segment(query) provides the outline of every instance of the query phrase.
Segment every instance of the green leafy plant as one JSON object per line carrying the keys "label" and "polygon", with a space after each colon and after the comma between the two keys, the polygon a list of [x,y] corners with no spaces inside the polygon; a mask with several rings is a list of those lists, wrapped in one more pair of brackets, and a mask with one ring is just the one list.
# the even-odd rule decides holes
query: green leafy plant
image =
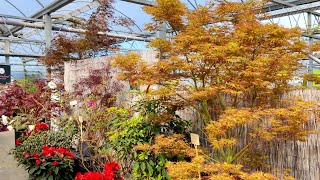
{"label": "green leafy plant", "polygon": [[28,127],[28,125],[31,125],[36,123],[36,119],[31,115],[27,114],[20,114],[14,117],[10,118],[11,122],[9,125],[10,125],[17,131],[22,130],[26,130]]}
{"label": "green leafy plant", "polygon": [[[108,134],[110,142],[107,146],[116,152],[121,163],[127,174],[132,174],[135,179],[170,179],[167,173],[165,166],[166,162],[174,156],[159,154],[146,150],[146,151],[134,148],[137,146],[145,144],[153,144],[156,136],[162,134],[187,133],[191,123],[181,120],[174,109],[174,107],[166,106],[164,101],[156,99],[149,99],[145,98],[145,99],[137,103],[131,110],[114,108],[113,111],[117,114],[114,118],[109,120],[109,124],[110,130]],[[162,116],[171,117],[173,121],[165,122],[161,121]],[[136,112],[132,117],[132,111]]]}
{"label": "green leafy plant", "polygon": [[37,91],[38,89],[37,85],[35,83],[39,78],[40,80],[39,76],[35,75],[26,75],[24,78],[16,81],[17,85],[23,88],[24,90],[25,91],[29,93],[33,93]]}
{"label": "green leafy plant", "polygon": [[[144,121],[144,117],[138,116],[123,121],[119,119],[112,122],[114,129],[109,132],[110,137],[109,140],[111,141],[110,145],[117,153],[118,157],[122,160],[122,164],[125,172],[130,173],[132,172],[135,179],[150,179],[153,177],[157,177],[162,178],[166,177],[165,165],[165,161],[166,160],[162,159],[162,164],[158,162],[160,159],[149,152],[139,151],[135,150],[134,146],[146,143],[151,143],[155,134],[154,135],[153,127],[151,124]],[[131,158],[127,158],[131,156]]]}

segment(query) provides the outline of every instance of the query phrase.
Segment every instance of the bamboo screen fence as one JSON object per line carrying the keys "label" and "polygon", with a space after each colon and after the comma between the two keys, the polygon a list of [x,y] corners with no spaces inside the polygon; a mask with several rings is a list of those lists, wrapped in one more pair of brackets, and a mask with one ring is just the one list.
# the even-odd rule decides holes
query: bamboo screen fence
{"label": "bamboo screen fence", "polygon": [[[291,141],[277,142],[271,143],[271,146],[263,153],[266,157],[265,163],[269,165],[269,166],[266,170],[271,172],[278,177],[282,178],[285,172],[287,172],[297,180],[320,180],[320,133],[318,132],[320,129],[320,121],[315,114],[310,114],[309,117],[310,119],[307,125],[307,129],[308,128],[316,130],[314,134],[309,135],[305,142],[300,141],[296,142]],[[297,90],[290,92],[284,96],[284,98],[297,97],[301,98],[305,101],[320,102],[320,90],[314,89],[305,89],[303,90]],[[198,126],[201,127],[202,125],[200,121],[197,121],[197,115],[192,109],[188,109],[183,111],[179,112],[181,118],[198,122]],[[248,144],[249,139],[245,129],[241,135],[239,149],[243,148],[244,144]],[[208,147],[209,145],[203,134],[199,131],[200,134],[202,146]]]}
{"label": "bamboo screen fence", "polygon": [[[305,142],[295,142],[289,141],[273,143],[270,150],[266,154],[268,158],[266,163],[270,164],[274,174],[281,176],[280,172],[287,169],[291,171],[290,174],[299,180],[320,180],[320,140],[319,127],[319,121],[318,117],[314,113],[309,115],[310,121],[309,119],[308,128],[318,130],[313,134],[309,135]],[[320,90],[312,89],[307,89],[305,90],[296,90],[291,92],[286,95],[288,96],[301,97],[305,101],[311,101],[320,102]]]}

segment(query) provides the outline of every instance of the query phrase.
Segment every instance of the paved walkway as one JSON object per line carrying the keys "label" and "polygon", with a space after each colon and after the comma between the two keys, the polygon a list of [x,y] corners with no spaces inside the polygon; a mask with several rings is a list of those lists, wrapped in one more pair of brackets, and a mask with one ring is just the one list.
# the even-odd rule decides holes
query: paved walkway
{"label": "paved walkway", "polygon": [[21,167],[17,167],[17,163],[11,155],[8,155],[9,151],[14,147],[14,132],[10,132],[6,131],[8,132],[0,132],[0,180],[27,180],[28,178],[27,172],[24,171]]}

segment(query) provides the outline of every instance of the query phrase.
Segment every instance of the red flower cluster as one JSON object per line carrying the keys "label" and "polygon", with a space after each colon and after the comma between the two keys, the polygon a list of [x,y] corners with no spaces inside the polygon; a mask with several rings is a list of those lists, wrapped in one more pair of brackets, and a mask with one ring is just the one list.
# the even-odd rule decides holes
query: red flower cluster
{"label": "red flower cluster", "polygon": [[25,152],[24,155],[26,159],[29,158],[31,157],[29,156],[31,156],[29,152]]}
{"label": "red flower cluster", "polygon": [[88,172],[84,174],[78,173],[77,174],[75,180],[123,180],[123,178],[122,177],[118,177],[116,176],[116,172],[119,171],[120,167],[118,163],[114,162],[110,163],[106,163],[104,167],[104,171],[103,173],[95,172]]}
{"label": "red flower cluster", "polygon": [[115,171],[118,171],[120,168],[119,164],[115,162],[110,162],[112,163],[106,163],[104,167],[104,174],[106,178],[105,180],[113,180],[115,177]]}
{"label": "red flower cluster", "polygon": [[40,157],[38,153],[36,152],[35,151],[32,155],[33,158],[35,158],[39,159]]}
{"label": "red flower cluster", "polygon": [[36,165],[38,166],[42,163],[41,162],[38,158],[36,161]]}
{"label": "red flower cluster", "polygon": [[81,173],[77,173],[75,180],[105,180],[104,178],[104,174],[103,174],[99,172],[88,172],[82,175]]}
{"label": "red flower cluster", "polygon": [[59,162],[55,160],[53,163],[54,166],[56,166],[60,163]]}
{"label": "red flower cluster", "polygon": [[[53,156],[59,157],[63,159],[63,158],[74,159],[74,154],[67,149],[65,148],[60,147],[58,148],[52,147],[45,145],[43,148],[42,152],[40,155],[36,152],[33,153],[32,156],[31,156],[30,152],[24,152],[24,157],[27,159],[31,157],[37,159],[36,160],[35,162],[38,167],[41,163],[41,161],[40,159],[50,158],[51,157],[55,157]],[[53,160],[53,165],[56,166],[60,163],[56,160],[54,162]]]}
{"label": "red flower cluster", "polygon": [[59,155],[61,157],[67,157],[71,159],[75,158],[73,153],[68,151],[68,149],[60,147],[58,148],[52,147],[45,145],[44,147],[43,145],[43,150],[42,155],[45,156],[49,157],[52,156]]}
{"label": "red flower cluster", "polygon": [[15,144],[18,146],[22,144],[25,139],[30,138],[28,137],[32,135],[32,133],[37,133],[42,131],[46,131],[49,130],[49,125],[46,123],[41,123],[37,122],[33,131],[29,132],[28,130],[24,133],[21,134],[19,138],[19,140],[18,138],[15,142]]}
{"label": "red flower cluster", "polygon": [[20,144],[21,146],[22,141],[19,139],[18,138],[15,142],[15,145],[19,146]]}
{"label": "red flower cluster", "polygon": [[34,130],[33,129],[34,133],[36,133],[42,131],[50,130],[49,129],[49,125],[46,123],[38,123],[40,122],[36,123]]}

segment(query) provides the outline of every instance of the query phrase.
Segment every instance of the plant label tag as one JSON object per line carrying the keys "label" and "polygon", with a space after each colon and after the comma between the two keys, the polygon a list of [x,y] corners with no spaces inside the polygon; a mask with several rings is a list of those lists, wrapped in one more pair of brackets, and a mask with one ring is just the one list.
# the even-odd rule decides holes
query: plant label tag
{"label": "plant label tag", "polygon": [[191,139],[191,143],[197,146],[200,145],[199,136],[198,134],[190,133]]}

